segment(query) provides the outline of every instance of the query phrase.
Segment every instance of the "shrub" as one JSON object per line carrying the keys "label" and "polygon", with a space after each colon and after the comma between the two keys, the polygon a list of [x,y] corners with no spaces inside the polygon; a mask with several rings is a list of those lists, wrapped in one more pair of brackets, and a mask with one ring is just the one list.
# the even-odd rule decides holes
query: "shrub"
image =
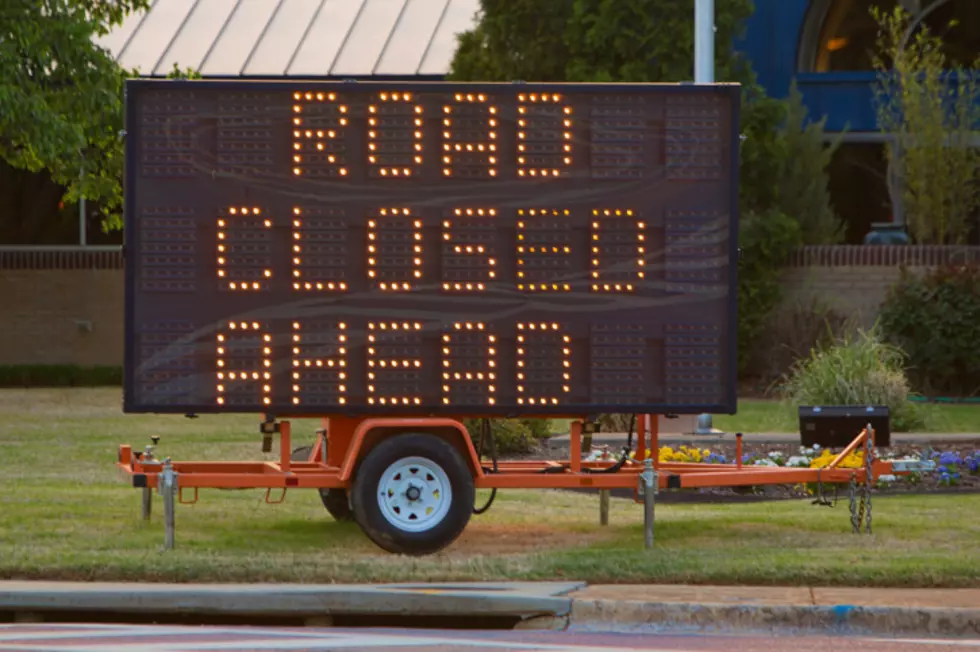
{"label": "shrub", "polygon": [[766,386],[777,382],[792,370],[794,364],[799,360],[807,357],[813,349],[832,345],[848,328],[852,327],[851,319],[823,302],[818,297],[812,296],[807,299],[799,299],[773,310],[760,338],[754,344],[746,373]]}
{"label": "shrub", "polygon": [[904,350],[908,355],[910,367],[909,375],[914,387],[924,393],[944,393],[948,395],[969,396],[976,394],[980,380],[980,307],[980,266],[945,266],[919,276],[903,270],[899,281],[890,290],[880,312],[879,322],[886,339]]}
{"label": "shrub", "polygon": [[636,422],[635,424],[634,415],[621,413],[611,413],[609,414],[600,414],[597,419],[599,426],[603,432],[608,432],[625,433],[629,432],[632,420],[633,430],[635,434]]}
{"label": "shrub", "polygon": [[800,405],[883,405],[889,407],[892,431],[906,432],[922,427],[924,423],[920,408],[909,400],[909,388],[904,369],[905,354],[901,349],[883,341],[877,327],[869,331],[846,332],[835,344],[814,349],[808,357],[797,362],[783,384],[782,391],[794,409]]}
{"label": "shrub", "polygon": [[770,315],[782,300],[782,290],[779,279],[779,270],[788,260],[793,251],[801,245],[801,228],[796,220],[776,211],[757,214],[749,214],[742,220],[739,230],[739,245],[742,255],[738,263],[738,337],[739,371],[743,372],[748,368],[753,348],[763,334]]}
{"label": "shrub", "polygon": [[[496,450],[498,456],[529,453],[533,451],[541,440],[550,436],[550,420],[544,419],[490,419]],[[464,419],[463,424],[467,429],[475,446],[479,447],[482,425],[482,419]],[[489,441],[483,443],[483,452],[485,456],[489,456],[491,451]]]}
{"label": "shrub", "polygon": [[121,386],[123,379],[122,368],[107,366],[84,367],[73,365],[9,365],[0,367],[0,387],[76,387]]}

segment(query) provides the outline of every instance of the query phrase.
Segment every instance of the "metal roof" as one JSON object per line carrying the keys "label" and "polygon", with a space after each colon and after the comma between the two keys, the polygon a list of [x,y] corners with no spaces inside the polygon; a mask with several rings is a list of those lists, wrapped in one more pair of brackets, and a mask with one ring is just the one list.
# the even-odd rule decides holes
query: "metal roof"
{"label": "metal roof", "polygon": [[149,9],[129,15],[119,27],[95,41],[107,49],[123,67],[138,70],[142,76],[165,76],[175,65],[194,69],[206,77],[252,76],[295,76],[442,75],[447,72],[456,47],[456,35],[472,27],[481,4],[478,0],[153,0]]}

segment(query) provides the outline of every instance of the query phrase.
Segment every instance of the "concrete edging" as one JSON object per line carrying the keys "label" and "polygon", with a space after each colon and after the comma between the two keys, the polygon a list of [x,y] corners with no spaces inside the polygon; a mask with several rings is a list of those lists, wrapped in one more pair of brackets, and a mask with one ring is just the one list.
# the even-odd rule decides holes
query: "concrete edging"
{"label": "concrete edging", "polygon": [[321,618],[335,616],[424,616],[465,617],[470,615],[512,617],[545,623],[543,619],[567,619],[571,603],[568,593],[585,586],[582,582],[411,584],[363,585],[233,584],[226,585],[94,583],[0,582],[0,612],[30,614],[43,619],[45,612],[84,614],[95,612],[145,615],[204,615]]}
{"label": "concrete edging", "polygon": [[692,628],[704,631],[747,630],[755,631],[780,629],[879,635],[916,635],[944,637],[980,637],[980,609],[942,608],[872,607],[844,605],[824,606],[751,605],[668,603],[590,599],[573,599],[569,621],[572,626],[616,625]]}

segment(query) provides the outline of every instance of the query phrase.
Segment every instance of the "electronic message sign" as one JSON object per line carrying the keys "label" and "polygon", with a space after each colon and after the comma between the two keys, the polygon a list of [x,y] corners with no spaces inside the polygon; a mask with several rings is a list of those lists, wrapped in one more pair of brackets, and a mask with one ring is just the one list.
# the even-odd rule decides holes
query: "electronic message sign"
{"label": "electronic message sign", "polygon": [[132,412],[251,412],[279,415],[588,415],[613,411],[663,413],[735,412],[738,92],[736,85],[503,84],[134,80],[127,82],[125,411]]}

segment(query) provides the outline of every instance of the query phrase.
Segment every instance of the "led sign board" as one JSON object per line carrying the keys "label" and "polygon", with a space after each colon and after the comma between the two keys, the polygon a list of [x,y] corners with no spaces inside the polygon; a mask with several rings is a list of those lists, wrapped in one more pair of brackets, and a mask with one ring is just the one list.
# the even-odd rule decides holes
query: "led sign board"
{"label": "led sign board", "polygon": [[292,82],[135,80],[127,83],[125,410],[132,412],[255,412],[279,415],[586,414],[613,412],[725,413],[735,410],[738,86]]}

